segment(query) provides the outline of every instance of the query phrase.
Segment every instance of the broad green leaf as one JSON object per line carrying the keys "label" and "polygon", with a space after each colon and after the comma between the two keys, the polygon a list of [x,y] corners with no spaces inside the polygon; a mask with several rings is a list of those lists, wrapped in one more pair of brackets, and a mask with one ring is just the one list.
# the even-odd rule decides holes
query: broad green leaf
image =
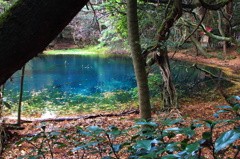
{"label": "broad green leaf", "polygon": [[240,138],[240,131],[236,130],[230,130],[224,133],[216,140],[215,145],[215,151],[217,152],[229,145],[233,143]]}
{"label": "broad green leaf", "polygon": [[190,139],[184,139],[184,140],[180,142],[181,148],[184,149],[186,148],[188,144],[187,144]]}
{"label": "broad green leaf", "polygon": [[168,126],[170,126],[182,121],[186,121],[183,119],[175,119],[177,120],[173,120],[168,123]]}
{"label": "broad green leaf", "polygon": [[182,156],[171,154],[169,155],[167,155],[160,158],[162,159],[178,159]]}
{"label": "broad green leaf", "polygon": [[29,159],[38,159],[38,157],[32,156],[32,157],[27,158]]}
{"label": "broad green leaf", "polygon": [[99,143],[101,142],[90,142],[92,143],[88,143],[84,145],[82,145],[77,147],[70,151],[74,152],[77,151],[78,151],[78,150],[89,146],[93,146],[98,144]]}
{"label": "broad green leaf", "polygon": [[95,133],[98,134],[102,132],[105,132],[105,130],[100,128],[97,126],[91,126],[87,128],[87,130]]}
{"label": "broad green leaf", "polygon": [[189,144],[187,145],[186,150],[188,154],[190,154],[197,150],[198,150],[199,143],[197,142],[193,142],[195,143]]}
{"label": "broad green leaf", "polygon": [[240,100],[240,97],[238,96],[234,96],[235,99]]}
{"label": "broad green leaf", "polygon": [[221,106],[217,106],[214,108],[219,108],[232,109],[232,107],[231,106],[223,105]]}
{"label": "broad green leaf", "polygon": [[212,137],[212,133],[210,132],[205,132],[202,134],[202,138],[205,140],[210,139]]}
{"label": "broad green leaf", "polygon": [[218,118],[220,113],[231,112],[230,110],[222,109],[224,110],[220,110],[214,114],[213,113],[214,117]]}
{"label": "broad green leaf", "polygon": [[48,135],[50,135],[54,136],[63,135],[62,133],[57,132],[53,132]]}
{"label": "broad green leaf", "polygon": [[136,142],[137,146],[137,148],[145,149],[146,150],[150,151],[151,150],[151,146],[152,142],[151,140],[140,140]]}
{"label": "broad green leaf", "polygon": [[190,129],[192,128],[187,127],[182,129],[184,134],[185,134],[189,137],[192,137],[195,133],[195,131],[193,130]]}
{"label": "broad green leaf", "polygon": [[101,130],[98,126],[91,126],[87,128],[88,131],[92,131],[92,132],[96,131]]}
{"label": "broad green leaf", "polygon": [[116,137],[121,134],[121,131],[117,130],[115,130],[113,131],[107,132],[107,134],[112,135],[115,137]]}
{"label": "broad green leaf", "polygon": [[240,109],[240,104],[235,104],[233,108],[232,109],[232,110],[237,111]]}
{"label": "broad green leaf", "polygon": [[155,127],[159,126],[155,123],[151,122],[137,122],[136,125],[145,125]]}
{"label": "broad green leaf", "polygon": [[113,151],[117,152],[121,150],[121,146],[123,145],[120,144],[117,144],[113,145]]}
{"label": "broad green leaf", "polygon": [[113,125],[110,125],[109,128],[109,130],[115,131],[119,129],[115,126]]}
{"label": "broad green leaf", "polygon": [[171,127],[173,128],[165,129],[164,132],[173,131],[182,131],[184,129],[176,127]]}
{"label": "broad green leaf", "polygon": [[178,145],[180,144],[178,143],[170,143],[169,145],[168,143],[166,147],[165,150],[166,151],[172,152],[175,151],[179,149]]}
{"label": "broad green leaf", "polygon": [[84,131],[81,129],[77,129],[77,131],[75,131],[79,134],[82,134],[87,136],[91,136],[92,134],[88,132]]}

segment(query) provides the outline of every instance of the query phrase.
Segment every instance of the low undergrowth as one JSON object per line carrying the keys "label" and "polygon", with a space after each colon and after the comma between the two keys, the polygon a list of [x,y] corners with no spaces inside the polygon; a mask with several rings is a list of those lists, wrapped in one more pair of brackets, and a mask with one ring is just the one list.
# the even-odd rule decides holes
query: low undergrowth
{"label": "low undergrowth", "polygon": [[[192,159],[205,158],[239,158],[240,146],[239,140],[240,138],[239,112],[240,108],[240,97],[236,96],[231,99],[235,103],[230,106],[225,105],[217,106],[217,112],[213,114],[216,120],[201,119],[195,120],[186,125],[186,117],[178,119],[170,119],[166,117],[162,118],[154,118],[150,123],[143,120],[134,120],[120,119],[119,124],[110,120],[107,125],[103,126],[99,122],[95,122],[95,125],[89,126],[89,123],[70,125],[66,128],[51,128],[48,123],[43,123],[38,126],[38,133],[29,135],[20,139],[9,147],[4,150],[7,157],[26,158],[97,158],[108,159],[119,158],[139,159],[137,158],[152,159],[158,158],[165,159],[177,159],[188,158]],[[227,115],[229,119],[219,120],[220,117]],[[109,120],[107,118],[103,120]]]}

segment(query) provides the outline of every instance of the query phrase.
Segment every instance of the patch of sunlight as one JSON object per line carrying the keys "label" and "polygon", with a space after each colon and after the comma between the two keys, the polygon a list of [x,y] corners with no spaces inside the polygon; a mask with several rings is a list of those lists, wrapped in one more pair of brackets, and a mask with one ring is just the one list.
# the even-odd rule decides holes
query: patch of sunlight
{"label": "patch of sunlight", "polygon": [[53,111],[46,110],[41,116],[42,119],[55,118],[57,116],[55,112]]}
{"label": "patch of sunlight", "polygon": [[58,54],[66,55],[70,55],[68,54],[75,55],[88,55],[92,54],[90,55],[95,54],[105,54],[107,50],[107,48],[103,48],[91,47],[86,47],[88,48],[80,49],[74,49],[58,50],[47,50],[43,52],[44,54],[49,55],[60,55]]}

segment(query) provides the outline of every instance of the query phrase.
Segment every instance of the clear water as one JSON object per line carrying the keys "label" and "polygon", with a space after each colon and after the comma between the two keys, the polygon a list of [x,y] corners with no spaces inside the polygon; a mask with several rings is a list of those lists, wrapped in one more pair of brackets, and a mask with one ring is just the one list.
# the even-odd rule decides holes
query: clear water
{"label": "clear water", "polygon": [[[95,55],[42,55],[35,58],[26,64],[24,82],[24,91],[35,92],[40,91],[44,89],[54,89],[59,92],[71,93],[85,95],[90,95],[98,93],[111,92],[118,90],[128,90],[136,86],[134,71],[132,63],[131,58],[127,56],[116,56],[103,57]],[[8,90],[18,91],[20,83],[21,71],[17,71],[13,76],[12,80],[7,81],[5,85],[5,89]]]}
{"label": "clear water", "polygon": [[[123,55],[113,55],[105,57],[96,55],[42,55],[35,58],[26,64],[24,83],[24,89],[25,95],[35,92],[40,92],[45,89],[50,90],[54,90],[54,92],[59,92],[63,94],[77,94],[89,96],[107,92],[112,92],[120,90],[129,90],[136,87],[136,82],[131,57]],[[180,61],[171,61],[172,76],[178,92],[182,92],[186,95],[197,94],[201,94],[202,90],[206,91],[206,87],[209,90],[213,89],[216,85],[212,79],[205,73],[192,67],[192,63]],[[18,93],[20,84],[21,71],[17,71],[13,76],[12,80],[7,81],[5,85],[5,90],[11,90]],[[221,75],[221,69],[210,67],[202,65],[198,66],[205,69],[216,75]],[[161,92],[161,77],[156,80],[160,82],[156,83],[154,87],[158,86]],[[154,73],[160,73],[157,68]]]}

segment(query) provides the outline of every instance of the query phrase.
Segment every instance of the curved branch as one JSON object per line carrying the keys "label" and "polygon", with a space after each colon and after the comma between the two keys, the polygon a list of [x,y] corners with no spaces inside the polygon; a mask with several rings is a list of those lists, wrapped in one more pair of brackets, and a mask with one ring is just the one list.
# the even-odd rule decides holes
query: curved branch
{"label": "curved branch", "polygon": [[223,0],[217,4],[209,4],[205,2],[203,1],[205,0],[199,0],[199,1],[204,8],[211,10],[218,10],[226,5],[230,2],[233,0]]}
{"label": "curved branch", "polygon": [[226,41],[233,42],[235,44],[239,47],[240,47],[240,42],[238,41],[233,37],[225,37],[216,35],[211,33],[206,30],[204,25],[202,24],[200,25],[201,27],[204,31],[207,36],[208,34],[208,36],[221,41]]}

